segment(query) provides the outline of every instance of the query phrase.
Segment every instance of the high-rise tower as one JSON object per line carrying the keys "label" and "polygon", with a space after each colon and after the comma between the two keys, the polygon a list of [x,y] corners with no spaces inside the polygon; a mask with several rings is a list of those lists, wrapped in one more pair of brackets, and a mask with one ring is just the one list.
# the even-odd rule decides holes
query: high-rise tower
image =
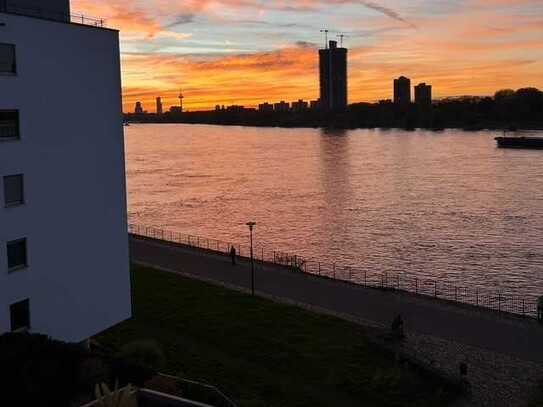
{"label": "high-rise tower", "polygon": [[432,86],[425,83],[421,83],[415,87],[415,103],[420,106],[424,107],[428,107],[432,105]]}
{"label": "high-rise tower", "polygon": [[324,49],[319,50],[320,76],[320,97],[321,103],[320,105],[323,110],[334,111],[338,111],[345,110],[347,106],[348,96],[347,71],[347,49],[342,47],[338,49],[336,41],[329,41],[329,47]]}
{"label": "high-rise tower", "polygon": [[156,111],[157,115],[162,115],[163,113],[163,104],[161,98],[162,97],[157,97],[156,100]]}
{"label": "high-rise tower", "polygon": [[394,103],[398,105],[409,105],[411,102],[411,82],[409,78],[402,76],[394,80]]}

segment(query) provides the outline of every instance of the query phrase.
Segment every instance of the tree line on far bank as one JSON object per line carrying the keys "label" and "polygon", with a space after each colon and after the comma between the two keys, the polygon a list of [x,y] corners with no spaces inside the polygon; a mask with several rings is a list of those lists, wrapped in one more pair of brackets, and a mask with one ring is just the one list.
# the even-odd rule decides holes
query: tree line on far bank
{"label": "tree line on far bank", "polygon": [[461,128],[466,130],[495,129],[543,129],[543,92],[536,88],[522,88],[517,90],[505,89],[497,91],[493,97],[479,97],[469,96],[443,99],[436,101],[429,107],[412,103],[408,105],[397,105],[389,100],[383,100],[376,103],[352,103],[345,112],[327,112],[316,110],[276,112],[261,112],[255,109],[238,108],[214,111],[202,111],[178,113],[166,113],[159,116],[155,114],[126,114],[124,120],[142,122],[187,123],[200,123],[205,124],[292,127],[379,128],[402,128],[406,129],[425,128],[437,130],[448,128]]}

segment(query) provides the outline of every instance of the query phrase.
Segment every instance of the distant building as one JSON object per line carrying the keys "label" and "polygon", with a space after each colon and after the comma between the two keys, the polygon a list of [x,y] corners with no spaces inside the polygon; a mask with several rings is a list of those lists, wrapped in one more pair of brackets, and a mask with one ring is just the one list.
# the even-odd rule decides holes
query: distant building
{"label": "distant building", "polygon": [[309,106],[308,103],[309,102],[304,101],[301,99],[300,98],[297,102],[293,102],[291,105],[291,107],[292,111],[297,112],[302,112],[307,110]]}
{"label": "distant building", "polygon": [[178,114],[183,113],[183,110],[181,106],[171,106],[169,110],[171,112],[169,113]]}
{"label": "distant building", "polygon": [[348,96],[347,71],[347,48],[337,48],[337,41],[329,41],[329,48],[319,50],[320,82],[320,92],[321,108],[325,110],[336,111],[341,110],[345,110],[347,106]]}
{"label": "distant building", "polygon": [[432,102],[432,86],[425,83],[421,83],[415,87],[415,103],[420,106],[427,107],[431,106]]}
{"label": "distant building", "polygon": [[220,105],[216,105],[215,107],[215,111],[217,112],[221,111],[221,106]]}
{"label": "distant building", "polygon": [[394,80],[394,103],[398,105],[407,105],[411,103],[411,83],[410,79],[403,76],[399,78]]}
{"label": "distant building", "polygon": [[240,105],[230,105],[232,106],[228,106],[226,109],[227,112],[232,112],[239,113],[244,111],[245,110],[244,106]]}
{"label": "distant building", "polygon": [[262,104],[259,104],[258,109],[260,112],[267,113],[273,112],[274,108],[275,107],[271,104],[267,102],[266,102]]}
{"label": "distant building", "polygon": [[156,100],[156,111],[157,115],[162,115],[163,113],[163,105],[161,99],[161,97],[157,97]]}
{"label": "distant building", "polygon": [[310,106],[309,106],[311,110],[318,110],[320,107],[320,99],[316,99],[318,100],[314,100],[310,101]]}
{"label": "distant building", "polygon": [[141,102],[137,101],[135,105],[135,111],[134,109],[135,114],[143,114],[143,107]]}
{"label": "distant building", "polygon": [[277,112],[288,112],[290,109],[290,104],[284,101],[280,101],[282,102],[276,103],[274,105],[274,111]]}

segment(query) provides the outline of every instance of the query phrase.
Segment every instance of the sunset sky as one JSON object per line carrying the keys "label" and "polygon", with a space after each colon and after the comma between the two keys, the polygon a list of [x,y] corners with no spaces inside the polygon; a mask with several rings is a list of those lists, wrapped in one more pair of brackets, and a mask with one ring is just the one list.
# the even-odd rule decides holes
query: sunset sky
{"label": "sunset sky", "polygon": [[155,111],[154,97],[161,95],[166,107],[178,103],[176,97],[182,87],[187,110],[213,108],[217,104],[238,104],[253,106],[264,101],[318,99],[318,49],[325,41],[319,29],[328,28],[332,39],[340,32],[346,35],[345,44],[349,49],[349,102],[372,101],[392,97],[392,79],[402,74],[411,78],[413,83],[425,82],[433,84],[435,97],[466,95],[489,95],[499,88],[543,87],[543,0],[281,0],[72,0],[72,11],[106,19],[108,27],[120,29],[125,111],[133,111],[136,100],[141,100],[146,110]]}

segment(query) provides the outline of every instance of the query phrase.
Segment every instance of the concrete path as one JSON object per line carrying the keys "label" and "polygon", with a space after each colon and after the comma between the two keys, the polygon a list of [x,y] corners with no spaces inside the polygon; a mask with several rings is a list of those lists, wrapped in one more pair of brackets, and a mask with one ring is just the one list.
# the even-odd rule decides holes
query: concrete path
{"label": "concrete path", "polygon": [[[538,364],[543,362],[543,328],[536,321],[442,301],[424,298],[412,294],[377,290],[293,272],[279,266],[257,264],[255,278],[257,292],[299,302],[387,327],[398,313],[402,315],[408,335],[410,331],[480,348]],[[233,267],[228,257],[213,253],[169,243],[131,237],[130,244],[132,261],[140,262],[243,288],[250,288],[251,279],[249,261],[242,261]]]}

